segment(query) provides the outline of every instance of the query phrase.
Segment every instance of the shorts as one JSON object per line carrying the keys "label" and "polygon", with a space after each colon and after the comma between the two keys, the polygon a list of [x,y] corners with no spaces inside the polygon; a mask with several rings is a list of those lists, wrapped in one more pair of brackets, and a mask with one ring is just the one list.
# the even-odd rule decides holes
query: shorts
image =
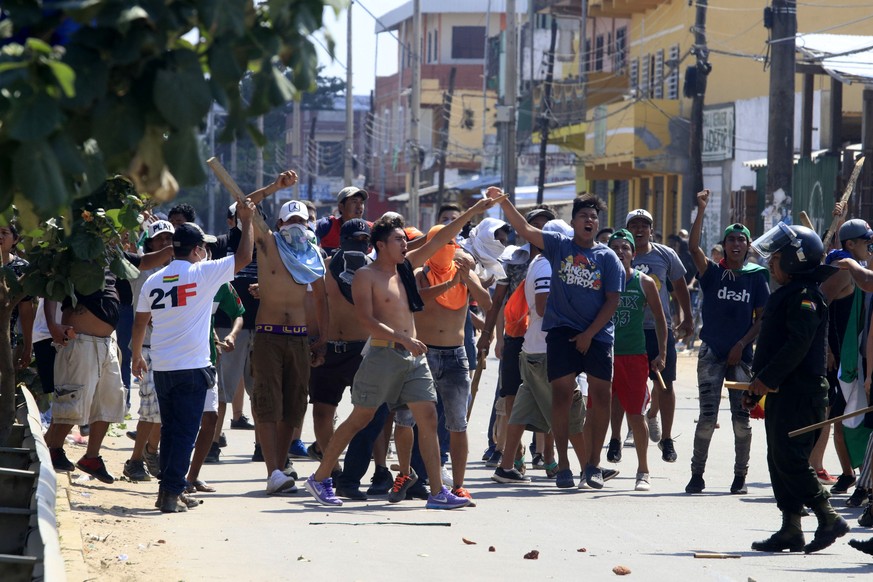
{"label": "shorts", "polygon": [[[463,346],[452,348],[440,348],[428,346],[427,359],[428,367],[432,375],[435,389],[439,400],[443,403],[445,422],[445,428],[450,432],[465,432],[467,428],[467,415],[471,394],[471,387],[466,352]],[[414,423],[410,410],[397,410],[394,422],[400,426],[412,427]]]}
{"label": "shorts", "polygon": [[[251,356],[254,334],[253,330],[242,329],[237,336],[234,351],[221,352],[217,364],[219,401],[223,403],[231,402],[241,379],[244,380],[245,389],[247,394],[251,395],[254,383],[251,365]],[[230,332],[230,328],[216,328],[216,332],[221,339]]]}
{"label": "shorts", "polygon": [[142,355],[147,367],[147,371],[140,380],[139,389],[140,403],[138,413],[139,421],[160,424],[161,419],[157,393],[155,389],[154,378],[152,367],[152,362],[150,356],[150,348],[143,346],[142,351]]}
{"label": "shorts", "polygon": [[647,354],[638,354],[636,355],[618,355],[614,356],[613,396],[617,397],[623,409],[630,415],[639,415],[644,414],[649,403],[650,397],[647,380],[650,368]]}
{"label": "shorts", "polygon": [[327,404],[335,407],[339,405],[345,388],[352,385],[356,373],[362,361],[361,353],[366,341],[345,342],[339,341],[327,341],[325,360],[323,364],[311,369],[309,384],[309,403]]}
{"label": "shorts", "polygon": [[828,418],[832,419],[844,414],[847,404],[839,383],[839,364],[835,370],[828,370],[827,377],[829,385],[828,396],[828,403],[829,409]]}
{"label": "shorts", "polygon": [[54,370],[55,392],[52,408],[53,421],[59,424],[72,424],[77,425],[104,422],[116,423],[123,422],[125,411],[125,390],[122,383],[116,341],[111,337],[97,337],[80,333],[57,351]]}
{"label": "shorts", "polygon": [[568,375],[577,376],[583,372],[594,378],[611,381],[613,370],[613,344],[594,340],[593,339],[588,350],[585,354],[580,353],[570,339],[581,332],[564,326],[554,328],[548,331],[546,339],[548,356],[547,360],[548,378],[550,382]]}
{"label": "shorts", "polygon": [[430,371],[427,365],[425,355],[415,356],[399,345],[395,347],[369,347],[354,378],[351,399],[353,405],[369,408],[376,408],[386,402],[391,410],[396,410],[409,403],[428,401],[436,403],[437,397]]}
{"label": "shorts", "polygon": [[501,380],[500,396],[515,396],[522,382],[519,364],[519,357],[522,351],[524,341],[524,337],[520,337],[504,336],[504,340],[502,356],[499,369]]}
{"label": "shorts", "polygon": [[[520,355],[520,366],[523,382],[516,396],[508,424],[523,425],[529,430],[546,433],[551,431],[552,405],[552,389],[547,376],[547,354],[528,354],[523,351]],[[585,418],[585,399],[581,390],[574,390],[572,405],[570,409],[569,434],[577,434],[582,432]]]}
{"label": "shorts", "polygon": [[254,384],[251,396],[252,412],[256,422],[284,422],[294,427],[302,427],[307,407],[307,399],[310,370],[310,355],[308,337],[267,333],[254,333],[251,363],[254,374]]}
{"label": "shorts", "polygon": [[[677,354],[675,346],[676,342],[672,331],[668,329],[667,346],[667,351],[664,370],[661,371],[662,378],[669,389],[676,378]],[[653,329],[645,329],[646,348],[648,359],[650,363],[657,357],[659,352],[656,331]],[[655,373],[650,371],[648,377],[653,380],[656,380]]]}

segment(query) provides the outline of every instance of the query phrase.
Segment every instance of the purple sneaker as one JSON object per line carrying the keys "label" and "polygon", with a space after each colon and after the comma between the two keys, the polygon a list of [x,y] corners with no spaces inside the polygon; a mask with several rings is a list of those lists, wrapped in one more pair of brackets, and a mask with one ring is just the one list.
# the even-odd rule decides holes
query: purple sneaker
{"label": "purple sneaker", "polygon": [[457,496],[451,493],[446,487],[443,487],[440,493],[436,495],[431,494],[428,498],[426,505],[426,509],[435,509],[448,510],[460,508],[469,505],[471,499]]}
{"label": "purple sneaker", "polygon": [[330,477],[321,482],[315,481],[314,474],[309,477],[305,483],[305,489],[322,505],[334,507],[342,506],[343,502],[335,496],[333,485],[333,481]]}

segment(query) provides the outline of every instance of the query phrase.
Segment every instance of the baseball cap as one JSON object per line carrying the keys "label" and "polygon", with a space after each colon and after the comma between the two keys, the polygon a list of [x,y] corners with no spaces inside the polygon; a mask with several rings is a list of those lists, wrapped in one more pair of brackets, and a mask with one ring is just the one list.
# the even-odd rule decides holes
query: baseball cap
{"label": "baseball cap", "polygon": [[354,196],[359,195],[365,200],[368,198],[368,192],[362,189],[353,186],[349,186],[344,188],[340,190],[337,196],[337,202],[338,204],[343,202],[347,199]]}
{"label": "baseball cap", "polygon": [[160,234],[167,232],[173,234],[175,230],[173,226],[169,221],[163,220],[158,220],[148,225],[147,230],[148,238],[153,238]]}
{"label": "baseball cap", "polygon": [[840,241],[844,241],[857,238],[862,238],[866,240],[873,238],[873,231],[865,220],[861,219],[852,219],[845,222],[839,229],[839,237]]}
{"label": "baseball cap", "polygon": [[278,213],[279,220],[286,221],[295,216],[299,217],[306,221],[309,219],[309,212],[307,207],[302,202],[295,200],[291,200],[282,205]]}
{"label": "baseball cap", "polygon": [[747,241],[751,242],[751,237],[750,230],[744,225],[740,223],[735,223],[728,226],[724,231],[723,236],[723,241],[730,234],[735,232],[743,234],[746,237]]}
{"label": "baseball cap", "polygon": [[637,209],[632,211],[627,214],[625,223],[626,225],[632,220],[636,218],[642,218],[649,222],[650,226],[654,222],[651,214],[647,210],[643,209]]}
{"label": "baseball cap", "polygon": [[340,232],[341,239],[351,238],[364,235],[369,236],[371,235],[371,228],[365,220],[356,218],[349,220],[342,224]]}
{"label": "baseball cap", "polygon": [[525,218],[526,222],[530,223],[534,219],[539,216],[545,216],[548,221],[554,220],[556,218],[555,214],[551,210],[542,208],[536,208],[526,213]]}
{"label": "baseball cap", "polygon": [[619,229],[610,236],[608,240],[609,246],[615,239],[621,239],[627,241],[635,253],[635,242],[634,237],[628,230],[624,229]]}
{"label": "baseball cap", "polygon": [[200,226],[194,223],[187,222],[176,227],[173,236],[173,247],[177,248],[194,247],[204,243],[213,243],[217,242],[216,237],[205,233]]}

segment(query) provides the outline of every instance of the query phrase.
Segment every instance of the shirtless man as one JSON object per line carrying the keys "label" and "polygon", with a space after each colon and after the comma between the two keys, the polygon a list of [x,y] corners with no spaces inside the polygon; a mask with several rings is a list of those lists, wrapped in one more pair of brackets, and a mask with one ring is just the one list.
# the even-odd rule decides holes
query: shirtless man
{"label": "shirtless man", "polygon": [[[260,302],[257,315],[251,362],[254,375],[252,409],[268,475],[267,494],[295,491],[294,479],[283,474],[294,428],[302,425],[306,411],[311,359],[325,343],[322,338],[309,345],[305,300],[308,283],[312,286],[319,329],[327,329],[327,311],[324,299],[324,264],[305,224],[309,217],[307,208],[299,201],[292,200],[281,207],[277,223],[279,233],[256,231],[255,240],[258,256],[258,275]],[[275,182],[279,189],[291,187],[297,182],[296,172],[288,171],[281,174]]]}
{"label": "shirtless man", "polygon": [[[491,306],[490,295],[468,264],[455,261],[456,244],[451,242],[437,250],[416,275],[416,281],[426,308],[414,315],[418,337],[427,347],[428,366],[434,378],[435,389],[444,406],[445,414],[445,426],[450,436],[449,451],[452,459],[452,494],[470,499],[470,494],[463,486],[468,452],[467,411],[471,390],[469,368],[464,342],[466,320],[471,296],[486,312]],[[395,418],[396,427],[411,427],[409,411],[399,411]],[[430,241],[444,226],[438,225],[432,228],[427,236]]]}
{"label": "shirtless man", "polygon": [[[427,503],[427,508],[452,509],[466,506],[470,500],[454,495],[439,482],[440,462],[436,431],[436,392],[424,358],[427,348],[417,337],[413,312],[421,309],[423,304],[415,285],[413,269],[424,264],[433,252],[452,241],[470,217],[483,212],[492,205],[494,201],[483,199],[418,249],[407,252],[407,240],[399,222],[381,219],[372,227],[371,239],[378,254],[375,262],[356,271],[352,287],[353,299],[363,326],[371,335],[370,346],[355,377],[352,392],[353,412],[337,429],[324,452],[319,469],[306,481],[306,488],[320,504],[339,507],[343,503],[335,496],[330,475],[340,455],[355,434],[369,423],[379,406],[386,402],[395,409],[408,405],[419,428],[419,443],[428,474],[434,476],[431,480],[431,494]],[[400,501],[418,478],[410,469],[411,439],[397,438],[400,471],[388,500]]]}

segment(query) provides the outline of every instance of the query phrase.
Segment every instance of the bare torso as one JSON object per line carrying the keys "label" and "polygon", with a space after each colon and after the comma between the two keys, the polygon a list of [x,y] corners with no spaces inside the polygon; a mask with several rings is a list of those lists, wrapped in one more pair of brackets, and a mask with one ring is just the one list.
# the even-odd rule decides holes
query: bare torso
{"label": "bare torso", "polygon": [[258,262],[258,277],[260,300],[256,321],[258,324],[307,325],[305,298],[307,292],[306,286],[297,283],[287,270],[279,255],[275,240],[271,235],[265,236],[259,235],[257,240]]}
{"label": "bare torso", "polygon": [[362,341],[368,338],[369,334],[361,323],[354,305],[345,298],[332,276],[328,273],[325,278],[329,315],[328,341]]}
{"label": "bare torso", "polygon": [[95,316],[94,314],[83,306],[80,305],[74,308],[68,308],[63,311],[61,323],[72,327],[77,334],[84,334],[99,337],[108,337],[114,332],[114,327]]}
{"label": "bare torso", "polygon": [[[396,271],[392,273],[380,270],[371,265],[358,270],[357,276],[366,269],[372,292],[372,317],[397,332],[417,339],[415,322],[412,313],[409,308],[406,292],[399,275]],[[371,338],[392,341],[396,339],[387,334],[374,331]]]}
{"label": "bare torso", "polygon": [[[465,328],[468,301],[464,308],[456,310],[449,309],[441,305],[434,299],[425,299],[425,307],[423,311],[415,313],[415,321],[418,333],[417,338],[424,343],[430,346],[455,347],[464,344]],[[426,275],[421,271],[415,276],[418,286],[421,290],[430,286]]]}

